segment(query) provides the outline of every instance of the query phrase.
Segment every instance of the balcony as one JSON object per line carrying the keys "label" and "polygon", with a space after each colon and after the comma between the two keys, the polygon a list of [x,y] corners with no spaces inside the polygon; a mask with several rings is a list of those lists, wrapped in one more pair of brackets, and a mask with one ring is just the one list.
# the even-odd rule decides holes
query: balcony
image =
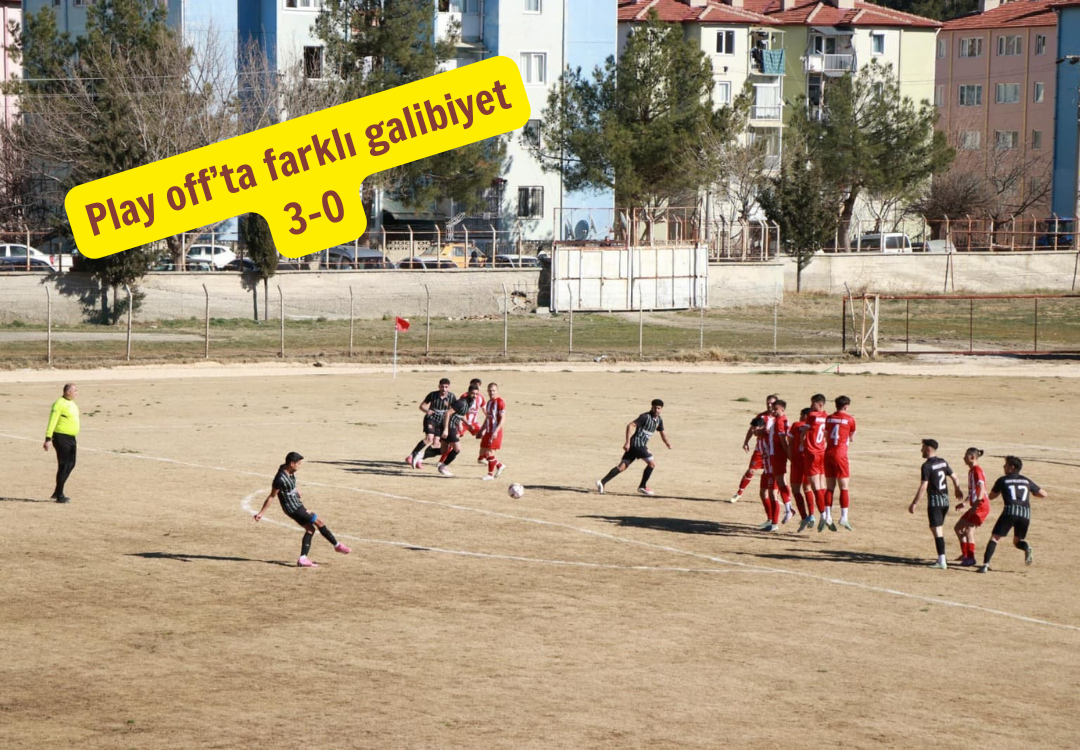
{"label": "balcony", "polygon": [[751,121],[780,121],[782,118],[782,108],[780,104],[770,105],[751,105],[750,116]]}
{"label": "balcony", "polygon": [[818,73],[827,75],[836,76],[854,72],[856,68],[855,54],[808,54],[804,59],[804,73]]}
{"label": "balcony", "polygon": [[749,70],[752,75],[784,76],[785,72],[785,49],[752,48],[749,52]]}
{"label": "balcony", "polygon": [[451,30],[456,27],[459,39],[459,46],[474,46],[482,39],[481,19],[477,13],[465,13],[452,10],[445,12],[438,12],[436,19],[436,39],[444,39],[448,37]]}

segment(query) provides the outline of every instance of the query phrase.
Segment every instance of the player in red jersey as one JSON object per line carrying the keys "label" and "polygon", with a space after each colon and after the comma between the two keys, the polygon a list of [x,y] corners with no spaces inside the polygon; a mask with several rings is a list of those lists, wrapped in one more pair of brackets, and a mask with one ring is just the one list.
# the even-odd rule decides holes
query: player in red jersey
{"label": "player in red jersey", "polygon": [[802,428],[805,424],[805,420],[810,411],[808,407],[801,410],[799,420],[789,427],[788,446],[788,454],[790,462],[790,473],[789,482],[800,515],[801,521],[798,531],[800,532],[815,524],[813,497],[808,493],[804,500],[803,488],[805,483],[803,475],[803,450],[802,439],[804,434]]}
{"label": "player in red jersey", "polygon": [[[481,430],[481,425],[478,417],[484,412],[485,400],[479,390],[482,386],[482,380],[479,378],[475,378],[470,381],[469,388],[476,387],[475,397],[469,410],[459,427],[459,434],[463,436],[467,432],[471,434],[475,437],[479,437]],[[468,393],[461,395],[462,400],[467,397]],[[483,458],[478,458],[478,463],[482,462]]]}
{"label": "player in red jersey", "polygon": [[804,436],[804,479],[810,486],[812,495],[820,515],[818,526],[819,533],[827,526],[832,532],[837,530],[826,502],[826,488],[824,458],[826,443],[825,434],[828,415],[824,410],[826,399],[824,395],[819,393],[812,396],[811,409],[802,428]]}
{"label": "player in red jersey", "polygon": [[[748,468],[741,480],[738,490],[727,502],[735,503],[742,497],[743,493],[752,480],[755,472],[764,468],[763,455],[761,450],[763,437],[758,437]],[[759,418],[768,422],[772,417],[771,413],[772,405],[777,398],[775,394],[766,397],[766,410],[756,416],[755,419]],[[751,437],[755,435],[755,428],[752,424],[748,429],[744,438],[743,448],[744,452],[750,452],[749,444]]]}
{"label": "player in red jersey", "polygon": [[826,493],[826,505],[831,509],[836,488],[839,483],[841,514],[839,525],[853,531],[848,519],[849,507],[849,478],[848,445],[853,441],[856,430],[855,419],[846,411],[852,399],[843,395],[835,399],[836,412],[828,417],[826,421],[825,474],[827,484]]}
{"label": "player in red jersey", "polygon": [[[768,479],[763,476],[763,483],[767,488],[767,494],[762,498],[769,503],[770,530],[775,530],[778,524],[784,524],[795,514],[791,506],[791,494],[785,476],[789,459],[788,450],[789,432],[785,401],[777,398],[772,405],[773,420],[766,430],[765,455],[765,469]],[[781,499],[776,499],[778,491]],[[783,519],[779,516],[783,509]]]}
{"label": "player in red jersey", "polygon": [[[975,529],[981,526],[990,513],[990,502],[984,472],[977,461],[985,452],[972,446],[965,452],[964,461],[969,468],[967,501],[970,508],[957,522],[954,528],[959,540],[962,553],[959,560],[962,567],[977,566],[975,536]],[[964,500],[955,506],[957,511],[964,509]]]}
{"label": "player in red jersey", "polygon": [[488,467],[488,473],[481,479],[490,481],[501,475],[505,468],[504,464],[498,461],[494,453],[502,447],[503,430],[505,419],[505,402],[499,395],[499,386],[493,382],[488,385],[489,398],[486,403],[485,412],[485,420],[478,436],[481,440],[480,454],[482,460],[486,460]]}

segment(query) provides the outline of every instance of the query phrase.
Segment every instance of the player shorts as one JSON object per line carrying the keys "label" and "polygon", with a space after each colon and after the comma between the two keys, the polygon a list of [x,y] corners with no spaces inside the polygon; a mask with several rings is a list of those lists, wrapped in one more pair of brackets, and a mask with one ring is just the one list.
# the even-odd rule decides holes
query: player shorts
{"label": "player shorts", "polygon": [[501,449],[502,445],[503,431],[501,430],[495,435],[485,432],[481,439],[481,449],[488,450],[497,450]]}
{"label": "player shorts", "polygon": [[826,452],[824,460],[824,471],[826,478],[830,478],[837,479],[850,477],[848,458],[846,454],[832,453]]}
{"label": "player shorts", "polygon": [[754,450],[751,456],[750,465],[749,463],[748,471],[753,471],[762,470],[764,466],[763,454],[759,450]]}
{"label": "player shorts", "polygon": [[800,486],[804,483],[803,470],[803,460],[802,455],[797,454],[795,458],[791,461],[789,481],[792,486]]}
{"label": "player shorts", "polygon": [[475,437],[481,433],[482,426],[475,422],[466,422],[464,420],[458,430],[458,434],[463,436],[467,432]]}
{"label": "player shorts", "polygon": [[302,504],[295,512],[286,514],[293,520],[301,526],[305,528],[315,522],[317,518],[317,514],[307,510]]}
{"label": "player shorts", "polygon": [[930,494],[927,499],[928,505],[927,509],[928,513],[929,526],[932,528],[943,526],[945,518],[949,511],[949,499],[947,495],[936,495]]}
{"label": "player shorts", "polygon": [[423,428],[424,434],[429,434],[439,436],[441,436],[444,416],[435,414],[424,415]]}
{"label": "player shorts", "polygon": [[446,443],[454,444],[460,442],[461,433],[459,430],[460,425],[455,425],[452,421],[447,432],[447,436],[442,440]]}
{"label": "player shorts", "polygon": [[636,460],[639,459],[648,461],[653,459],[653,454],[649,451],[647,447],[640,448],[638,447],[632,447],[624,453],[620,462],[628,466]]}
{"label": "player shorts", "polygon": [[781,483],[788,472],[787,462],[774,459],[771,463],[771,474],[779,485]]}
{"label": "player shorts", "polygon": [[824,458],[824,454],[804,451],[803,458],[804,462],[803,469],[803,473],[804,479],[814,476],[822,475],[825,473]]}
{"label": "player shorts", "polygon": [[776,486],[776,474],[768,472],[762,472],[760,480],[760,490],[774,490]]}
{"label": "player shorts", "polygon": [[989,503],[983,501],[978,507],[969,509],[962,517],[961,521],[969,526],[980,527],[989,515]]}
{"label": "player shorts", "polygon": [[1015,539],[1025,539],[1030,525],[1030,519],[1023,518],[1009,514],[1002,514],[996,522],[993,528],[992,535],[1000,537],[1004,537],[1008,535],[1013,530]]}

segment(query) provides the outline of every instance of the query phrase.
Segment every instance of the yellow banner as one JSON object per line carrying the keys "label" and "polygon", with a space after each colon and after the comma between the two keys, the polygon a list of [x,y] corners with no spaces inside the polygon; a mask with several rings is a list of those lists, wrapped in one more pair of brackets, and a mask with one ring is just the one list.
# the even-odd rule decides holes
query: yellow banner
{"label": "yellow banner", "polygon": [[496,57],[72,188],[66,196],[65,207],[79,252],[97,259],[248,212],[260,213],[268,223],[280,254],[295,258],[362,236],[367,225],[359,184],[371,174],[521,128],[530,118],[530,106],[517,65],[507,57]]}

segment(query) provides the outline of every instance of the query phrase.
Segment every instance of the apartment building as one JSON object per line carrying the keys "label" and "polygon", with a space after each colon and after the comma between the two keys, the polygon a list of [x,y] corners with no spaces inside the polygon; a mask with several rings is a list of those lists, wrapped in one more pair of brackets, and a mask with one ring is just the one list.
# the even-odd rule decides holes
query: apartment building
{"label": "apartment building", "polygon": [[978,12],[946,23],[939,34],[935,48],[936,76],[934,100],[940,114],[937,128],[946,133],[958,153],[952,169],[985,173],[988,178],[1000,182],[1011,179],[1014,184],[1007,189],[1016,193],[1008,202],[1042,214],[1049,208],[1049,174],[1054,145],[1055,84],[1057,48],[1057,16],[1050,0],[1017,0],[1000,5],[998,0],[981,0]]}

